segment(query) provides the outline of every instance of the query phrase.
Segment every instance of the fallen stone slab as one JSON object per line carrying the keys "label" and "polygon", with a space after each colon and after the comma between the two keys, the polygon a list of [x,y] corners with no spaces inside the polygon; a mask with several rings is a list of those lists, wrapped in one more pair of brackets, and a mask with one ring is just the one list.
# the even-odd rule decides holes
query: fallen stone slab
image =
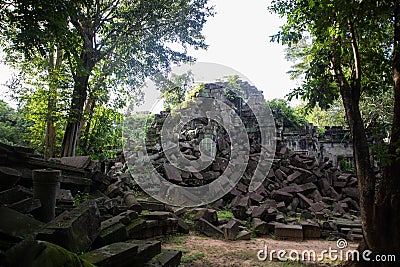
{"label": "fallen stone slab", "polygon": [[174,166],[170,164],[166,163],[163,164],[163,165],[165,172],[166,178],[171,181],[176,182],[181,182],[183,181],[178,169]]}
{"label": "fallen stone slab", "polygon": [[196,230],[210,237],[219,238],[225,237],[224,236],[224,232],[206,220],[202,218],[201,218],[195,223]]}
{"label": "fallen stone slab", "polygon": [[161,252],[161,241],[152,241],[130,240],[132,241],[114,243],[95,250],[91,251],[80,256],[83,259],[97,266],[102,267],[111,267],[116,266],[123,267],[138,266],[142,266],[148,261],[155,256]]}
{"label": "fallen stone slab", "polygon": [[165,220],[174,216],[173,215],[171,212],[163,211],[152,211],[148,213],[143,215],[143,217],[147,220],[159,220],[157,221]]}
{"label": "fallen stone slab", "polygon": [[126,227],[126,231],[127,233],[129,238],[135,238],[135,236],[138,236],[145,228],[146,230],[146,221],[141,218],[137,218],[139,219],[134,220],[128,225]]}
{"label": "fallen stone slab", "polygon": [[32,197],[30,198],[24,199],[14,203],[7,205],[9,207],[13,209],[22,213],[30,213],[35,210],[41,207],[41,203],[39,199],[33,198]]}
{"label": "fallen stone slab", "polygon": [[246,230],[243,230],[239,232],[236,238],[236,240],[250,240],[251,238],[251,232]]}
{"label": "fallen stone slab", "polygon": [[292,194],[285,192],[281,190],[275,190],[271,192],[270,197],[271,198],[278,202],[280,202],[282,201],[286,203],[290,203],[291,199],[292,201],[293,196]]}
{"label": "fallen stone slab", "polygon": [[93,250],[80,256],[83,259],[97,266],[102,267],[121,266],[125,266],[134,265],[134,256],[138,254],[139,245],[135,243],[125,242],[118,242],[100,248],[95,250]]}
{"label": "fallen stone slab", "polygon": [[25,238],[26,238],[30,235],[33,235],[45,225],[43,223],[31,217],[9,208],[0,206],[0,234],[3,238],[3,242],[2,246],[6,246],[7,241],[5,240],[10,240],[10,246],[11,246]]}
{"label": "fallen stone slab", "polygon": [[240,222],[234,219],[231,219],[229,222],[222,227],[224,232],[224,236],[226,240],[235,240],[240,230],[239,228],[240,224]]}
{"label": "fallen stone slab", "polygon": [[276,239],[287,240],[303,240],[303,230],[301,225],[288,225],[278,224],[276,225],[275,226],[275,237]]}
{"label": "fallen stone slab", "polygon": [[91,267],[95,267],[94,265],[85,260],[81,258],[77,255],[61,247],[51,243],[43,241],[29,240],[28,239],[19,243],[15,246],[6,252],[6,260],[9,264],[6,265],[10,267],[32,266],[49,267],[56,266]]}
{"label": "fallen stone slab", "polygon": [[5,204],[11,204],[25,199],[31,197],[33,197],[33,191],[29,189],[19,185],[17,185],[7,190],[1,191],[0,194],[0,203]]}
{"label": "fallen stone slab", "polygon": [[78,252],[87,251],[99,233],[101,224],[100,221],[100,213],[95,200],[88,200],[69,212],[64,212],[49,223],[46,226],[38,235],[38,239],[48,241],[61,246],[73,252]]}
{"label": "fallen stone slab", "polygon": [[303,230],[303,238],[306,239],[319,239],[321,236],[321,230],[320,226],[316,223],[315,224],[304,222],[302,223],[301,223]]}
{"label": "fallen stone slab", "polygon": [[212,209],[202,208],[197,208],[193,210],[193,220],[197,221],[198,220],[202,218],[212,224],[217,224],[218,220],[217,211]]}
{"label": "fallen stone slab", "polygon": [[113,224],[106,227],[103,226],[98,236],[95,240],[92,246],[93,247],[97,248],[114,243],[126,241],[128,237],[125,225],[119,222],[117,222]]}
{"label": "fallen stone slab", "polygon": [[80,169],[84,169],[85,168],[90,164],[91,160],[89,156],[77,156],[73,157],[64,157],[60,158],[60,163],[66,165],[75,167]]}
{"label": "fallen stone slab", "polygon": [[15,169],[7,167],[0,166],[0,190],[5,190],[10,188],[14,186],[20,179],[22,175],[23,174],[19,171]]}
{"label": "fallen stone slab", "polygon": [[157,255],[144,265],[146,267],[176,267],[180,265],[181,260],[182,256],[182,252],[177,250],[166,249],[162,249],[161,253]]}
{"label": "fallen stone slab", "polygon": [[253,218],[252,221],[252,227],[254,232],[258,235],[264,235],[275,232],[274,231],[274,226],[258,218]]}
{"label": "fallen stone slab", "polygon": [[127,209],[135,211],[140,214],[142,210],[143,209],[141,205],[136,199],[133,192],[129,191],[128,192],[124,192],[123,198],[125,203],[127,207]]}

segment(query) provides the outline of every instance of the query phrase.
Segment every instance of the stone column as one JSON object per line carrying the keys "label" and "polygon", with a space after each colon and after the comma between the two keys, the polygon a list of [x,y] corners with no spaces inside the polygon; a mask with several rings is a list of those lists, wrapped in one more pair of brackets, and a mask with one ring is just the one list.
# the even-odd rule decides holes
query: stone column
{"label": "stone column", "polygon": [[49,222],[55,218],[55,210],[57,189],[59,188],[61,171],[60,170],[46,169],[40,169],[36,170],[33,170],[32,174],[33,178],[33,188],[34,198],[41,200],[41,207],[34,212],[34,217],[39,220],[43,222]]}

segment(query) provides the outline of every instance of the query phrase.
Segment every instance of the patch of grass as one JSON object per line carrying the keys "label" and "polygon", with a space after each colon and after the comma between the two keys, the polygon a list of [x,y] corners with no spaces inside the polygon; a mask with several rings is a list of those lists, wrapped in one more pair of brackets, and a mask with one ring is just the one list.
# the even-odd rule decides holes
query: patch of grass
{"label": "patch of grass", "polygon": [[190,254],[187,256],[183,256],[181,260],[181,263],[189,263],[193,262],[197,260],[200,260],[205,257],[205,253],[203,252],[196,252],[192,254]]}
{"label": "patch of grass", "polygon": [[219,210],[221,211],[217,211],[217,214],[218,218],[222,218],[233,219],[234,217],[233,213],[231,211],[227,210]]}
{"label": "patch of grass", "polygon": [[169,235],[164,238],[163,239],[163,243],[168,244],[181,245],[185,244],[188,237],[188,235],[182,234],[177,234],[175,235]]}

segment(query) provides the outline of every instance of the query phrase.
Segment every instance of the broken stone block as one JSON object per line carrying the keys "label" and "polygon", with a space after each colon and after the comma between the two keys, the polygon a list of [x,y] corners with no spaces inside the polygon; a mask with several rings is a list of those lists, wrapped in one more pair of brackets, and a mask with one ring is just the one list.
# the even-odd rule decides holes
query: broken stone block
{"label": "broken stone block", "polygon": [[80,252],[88,250],[100,231],[100,214],[95,200],[88,200],[69,212],[64,212],[48,224],[46,226],[38,235],[38,239],[48,241],[59,245],[73,252]]}
{"label": "broken stone block", "polygon": [[143,217],[147,220],[156,220],[158,221],[165,220],[172,217],[173,215],[172,213],[164,211],[152,211],[147,214],[143,215]]}
{"label": "broken stone block", "polygon": [[144,241],[132,240],[134,241],[120,242],[108,245],[98,249],[91,251],[80,256],[83,259],[97,266],[102,267],[110,267],[115,266],[124,267],[135,266],[139,266],[139,260],[141,264],[142,264],[161,252],[161,245],[160,241]]}
{"label": "broken stone block", "polygon": [[206,220],[202,218],[201,218],[196,222],[195,227],[196,225],[196,230],[210,237],[219,238],[225,237],[224,236],[224,232]]}
{"label": "broken stone block", "polygon": [[43,241],[29,240],[28,239],[21,242],[9,250],[8,250],[6,254],[7,266],[11,267],[32,266],[48,267],[57,266],[91,267],[95,267],[95,266],[83,259],[82,259],[75,254],[61,247],[51,243]]}
{"label": "broken stone block", "polygon": [[0,207],[0,234],[2,237],[2,248],[4,247],[8,248],[14,245],[18,242],[30,235],[34,234],[42,228],[44,224],[42,222],[38,221],[31,217],[16,211],[7,207]]}
{"label": "broken stone block", "polygon": [[301,207],[305,208],[310,207],[313,203],[313,201],[302,194],[301,193],[297,193],[298,198],[299,196],[300,202]]}
{"label": "broken stone block", "polygon": [[174,182],[178,182],[178,183],[183,181],[178,169],[174,166],[170,164],[166,163],[163,164],[163,165],[165,172],[166,178],[171,181]]}
{"label": "broken stone block", "polygon": [[349,197],[355,200],[358,200],[359,198],[359,193],[357,188],[355,187],[346,187],[348,188],[343,188],[342,190],[342,194],[344,194],[344,195]]}
{"label": "broken stone block", "polygon": [[227,224],[223,226],[224,234],[225,239],[228,240],[234,240],[238,234],[239,232],[239,228],[240,224],[237,220],[233,219],[227,223]]}
{"label": "broken stone block", "polygon": [[89,164],[90,164],[91,160],[89,156],[76,156],[72,157],[64,157],[60,158],[60,163],[66,165],[71,166],[82,169],[86,168]]}
{"label": "broken stone block", "polygon": [[33,191],[29,189],[22,186],[17,185],[7,190],[1,191],[0,194],[0,203],[5,204],[11,204],[13,203],[18,202],[27,198],[33,197]]}
{"label": "broken stone block", "polygon": [[287,180],[290,182],[297,182],[295,181],[300,182],[297,180],[295,180],[301,178],[302,174],[301,172],[297,171],[295,171],[295,172],[288,176],[287,175]]}
{"label": "broken stone block", "polygon": [[29,198],[7,205],[7,206],[13,209],[22,213],[30,213],[35,210],[41,207],[41,203],[39,199],[33,198]]}
{"label": "broken stone block", "polygon": [[19,171],[15,169],[7,167],[0,166],[0,191],[8,189],[14,186],[20,179],[22,175],[23,174]]}
{"label": "broken stone block", "polygon": [[251,232],[246,230],[243,230],[239,232],[236,238],[236,240],[250,240],[251,238]]}
{"label": "broken stone block", "polygon": [[129,238],[135,238],[136,236],[140,236],[140,234],[145,228],[146,230],[146,221],[140,218],[138,218],[130,223],[130,224],[126,226],[126,231],[127,233]]}
{"label": "broken stone block", "polygon": [[249,196],[245,197],[239,198],[237,204],[232,208],[232,212],[235,218],[239,219],[240,220],[244,220],[248,217],[247,210],[249,206]]}
{"label": "broken stone block", "polygon": [[162,249],[161,254],[160,254],[153,258],[148,262],[147,262],[145,266],[148,267],[172,267],[179,266],[181,261],[182,253],[181,251],[175,250],[166,249]]}
{"label": "broken stone block", "polygon": [[320,226],[316,223],[314,224],[305,222],[300,224],[302,224],[303,231],[303,235],[304,239],[319,239],[321,236],[321,231]]}
{"label": "broken stone block", "polygon": [[144,210],[155,211],[165,211],[167,210],[164,204],[158,201],[154,200],[138,200],[139,204],[141,205]]}
{"label": "broken stone block", "polygon": [[119,222],[117,222],[113,224],[106,227],[104,226],[102,227],[100,232],[98,236],[95,240],[93,246],[97,248],[114,243],[124,241],[128,239],[127,233],[125,225]]}
{"label": "broken stone block", "polygon": [[286,203],[290,203],[291,199],[292,201],[293,196],[292,194],[285,192],[281,190],[275,190],[271,192],[270,197],[271,198],[278,202],[280,202],[282,201]]}
{"label": "broken stone block", "polygon": [[317,186],[313,183],[311,182],[310,182],[303,184],[299,185],[299,189],[298,193],[302,193],[302,194],[306,195],[316,190],[314,189],[317,189]]}
{"label": "broken stone block", "polygon": [[251,193],[249,197],[252,202],[252,203],[257,204],[259,204],[264,198],[263,196],[257,193],[253,192],[254,193]]}
{"label": "broken stone block", "polygon": [[264,221],[258,218],[253,218],[252,221],[252,225],[253,229],[257,235],[265,235],[274,232],[274,226],[272,226]]}
{"label": "broken stone block", "polygon": [[122,194],[122,190],[120,186],[120,182],[116,182],[114,183],[109,185],[106,190],[105,193],[108,197],[113,198],[114,198],[121,195]]}
{"label": "broken stone block", "polygon": [[136,199],[133,192],[127,191],[129,192],[124,192],[124,201],[126,205],[129,210],[132,210],[140,214],[142,210],[142,206],[140,204]]}
{"label": "broken stone block", "polygon": [[301,225],[288,225],[278,224],[280,225],[275,225],[275,237],[276,239],[289,240],[303,240],[303,230]]}
{"label": "broken stone block", "polygon": [[202,218],[207,221],[214,225],[217,224],[218,220],[218,218],[216,210],[203,208],[197,208],[193,210],[194,214],[193,215],[193,220],[198,220],[201,218]]}

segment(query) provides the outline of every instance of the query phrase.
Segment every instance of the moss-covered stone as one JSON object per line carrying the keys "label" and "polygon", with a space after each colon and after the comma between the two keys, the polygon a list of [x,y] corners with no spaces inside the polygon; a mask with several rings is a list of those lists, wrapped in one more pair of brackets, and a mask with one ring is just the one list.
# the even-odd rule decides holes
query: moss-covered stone
{"label": "moss-covered stone", "polygon": [[83,259],[79,258],[76,254],[69,251],[57,245],[48,242],[42,241],[25,240],[12,248],[6,254],[6,259],[10,267],[29,267],[27,266],[36,267],[51,267],[55,266],[64,267],[96,267],[90,263]]}

